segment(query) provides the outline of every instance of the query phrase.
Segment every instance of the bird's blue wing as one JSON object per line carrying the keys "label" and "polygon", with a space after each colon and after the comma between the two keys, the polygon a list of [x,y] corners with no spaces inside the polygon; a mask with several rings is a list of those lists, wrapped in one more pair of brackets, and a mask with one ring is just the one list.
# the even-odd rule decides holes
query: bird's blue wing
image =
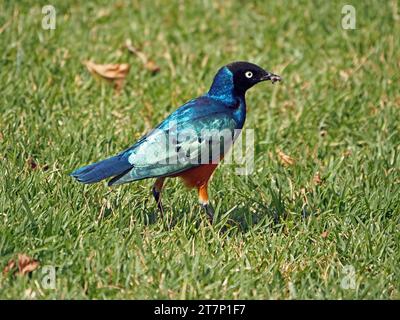
{"label": "bird's blue wing", "polygon": [[142,138],[131,147],[118,155],[130,164],[131,168],[112,179],[109,185],[121,184],[146,178],[172,175],[197,166],[205,161],[218,161],[220,157],[226,150],[219,145],[210,149],[210,141],[206,138],[212,135],[220,135],[233,137],[234,129],[239,126],[232,114],[234,110],[225,104],[210,98],[203,96],[187,103],[175,111],[152,131]]}

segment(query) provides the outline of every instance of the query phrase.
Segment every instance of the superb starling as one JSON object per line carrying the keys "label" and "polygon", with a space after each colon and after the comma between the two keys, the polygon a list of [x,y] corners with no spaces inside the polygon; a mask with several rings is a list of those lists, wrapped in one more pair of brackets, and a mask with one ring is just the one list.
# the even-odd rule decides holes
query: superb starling
{"label": "superb starling", "polygon": [[[191,188],[197,188],[200,203],[205,210],[212,223],[214,211],[209,202],[207,190],[209,179],[229,148],[212,147],[216,145],[204,132],[229,132],[233,142],[237,136],[235,132],[243,128],[246,116],[246,107],[245,94],[247,90],[259,82],[269,80],[273,83],[281,80],[280,76],[271,73],[254,64],[247,62],[234,62],[223,67],[218,71],[208,92],[201,96],[186,103],[171,114],[153,130],[145,135],[129,148],[112,157],[80,168],[70,174],[80,182],[86,184],[94,183],[112,177],[108,184],[110,186],[148,178],[157,178],[151,190],[162,215],[161,191],[166,177],[181,177],[186,185]],[[214,155],[217,149],[217,156],[210,156],[210,149]],[[199,157],[205,153],[206,157]]]}

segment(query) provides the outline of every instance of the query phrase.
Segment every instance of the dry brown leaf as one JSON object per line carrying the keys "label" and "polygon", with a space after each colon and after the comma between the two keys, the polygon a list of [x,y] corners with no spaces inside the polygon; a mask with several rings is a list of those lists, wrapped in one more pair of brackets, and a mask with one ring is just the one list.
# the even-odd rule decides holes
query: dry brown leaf
{"label": "dry brown leaf", "polygon": [[38,261],[25,254],[24,254],[19,253],[17,257],[17,261],[14,259],[9,260],[9,261],[6,266],[3,270],[3,275],[10,273],[10,272],[15,273],[15,272],[19,275],[25,275],[32,272],[37,269],[39,265]]}
{"label": "dry brown leaf", "polygon": [[129,72],[130,68],[130,65],[125,63],[121,64],[97,64],[91,61],[86,61],[84,63],[89,71],[93,74],[113,83],[117,91],[121,90],[123,85],[124,80]]}
{"label": "dry brown leaf", "polygon": [[141,51],[133,46],[131,40],[127,39],[125,43],[125,47],[129,50],[128,51],[136,55],[142,63],[147,70],[154,74],[159,72],[160,71],[160,67],[152,60],[148,58],[146,54]]}
{"label": "dry brown leaf", "polygon": [[37,169],[38,166],[35,160],[31,157],[29,158],[28,158],[27,162],[26,162],[28,166],[31,170],[33,170]]}
{"label": "dry brown leaf", "polygon": [[145,64],[144,67],[152,73],[154,74],[159,72],[160,71],[160,67],[152,60],[148,60]]}
{"label": "dry brown leaf", "polygon": [[15,267],[16,266],[15,261],[16,260],[12,259],[10,260],[9,260],[6,266],[3,270],[3,275],[5,275],[12,271]]}
{"label": "dry brown leaf", "polygon": [[29,169],[34,170],[40,169],[44,171],[47,171],[49,168],[49,164],[39,165],[34,158],[30,157],[26,160],[26,165],[27,165]]}
{"label": "dry brown leaf", "polygon": [[327,231],[322,232],[321,237],[325,239],[326,238],[329,236],[329,231],[325,230]]}
{"label": "dry brown leaf", "polygon": [[276,152],[277,154],[281,163],[285,166],[290,166],[294,164],[295,162],[295,160],[291,157],[283,152],[283,151],[278,148],[277,147]]}
{"label": "dry brown leaf", "polygon": [[85,64],[89,71],[106,79],[112,80],[119,79],[124,79],[129,71],[129,67],[131,67],[127,64],[97,64],[91,61],[86,61]]}
{"label": "dry brown leaf", "polygon": [[318,173],[317,171],[313,178],[313,182],[317,185],[321,185],[323,183],[323,179],[322,181],[319,171]]}
{"label": "dry brown leaf", "polygon": [[39,262],[37,261],[25,254],[18,254],[18,274],[23,275],[24,275],[33,271],[37,269],[39,265]]}

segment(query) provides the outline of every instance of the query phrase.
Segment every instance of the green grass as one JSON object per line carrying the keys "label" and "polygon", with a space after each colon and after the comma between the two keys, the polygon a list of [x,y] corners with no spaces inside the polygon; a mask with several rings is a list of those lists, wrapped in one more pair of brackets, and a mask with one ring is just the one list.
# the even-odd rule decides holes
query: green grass
{"label": "green grass", "polygon": [[[164,1],[94,1],[2,1],[0,8],[0,269],[18,253],[25,253],[40,261],[41,266],[56,266],[56,290],[41,288],[42,271],[40,267],[29,276],[0,275],[0,298],[141,298],[314,299],[400,299],[400,174],[399,7],[396,1],[353,1],[357,14],[356,30],[341,29],[341,8],[347,1],[219,1],[168,2]],[[235,60],[249,60],[283,76],[284,82],[274,86],[263,82],[247,94],[249,110],[245,128],[255,129],[255,172],[247,177],[235,175],[235,165],[221,165],[211,183],[212,200],[218,212],[216,225],[210,227],[197,203],[196,192],[186,190],[176,179],[167,181],[164,197],[168,222],[154,219],[156,212],[150,189],[153,181],[142,181],[111,189],[103,183],[87,186],[76,183],[68,175],[73,169],[113,154],[128,146],[182,103],[206,91],[218,67]],[[132,66],[121,95],[115,95],[111,86],[93,79],[81,62],[90,59],[102,63],[128,63]],[[160,65],[162,71],[153,77],[122,45],[128,37]],[[41,28],[41,6],[49,3],[57,8],[57,29],[50,32]],[[356,289],[342,289],[343,266],[353,266],[356,274]],[[279,162],[276,147],[297,160],[294,165],[286,167]],[[317,185],[312,179],[319,171],[323,183]],[[39,166],[33,170],[27,159],[33,159]]]}

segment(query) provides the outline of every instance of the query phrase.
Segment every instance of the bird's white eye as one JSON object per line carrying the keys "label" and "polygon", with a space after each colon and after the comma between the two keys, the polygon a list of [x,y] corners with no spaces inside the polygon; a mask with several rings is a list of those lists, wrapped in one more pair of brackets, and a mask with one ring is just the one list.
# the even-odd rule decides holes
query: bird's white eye
{"label": "bird's white eye", "polygon": [[253,73],[251,71],[247,71],[245,74],[246,77],[250,79],[251,77],[252,79]]}

